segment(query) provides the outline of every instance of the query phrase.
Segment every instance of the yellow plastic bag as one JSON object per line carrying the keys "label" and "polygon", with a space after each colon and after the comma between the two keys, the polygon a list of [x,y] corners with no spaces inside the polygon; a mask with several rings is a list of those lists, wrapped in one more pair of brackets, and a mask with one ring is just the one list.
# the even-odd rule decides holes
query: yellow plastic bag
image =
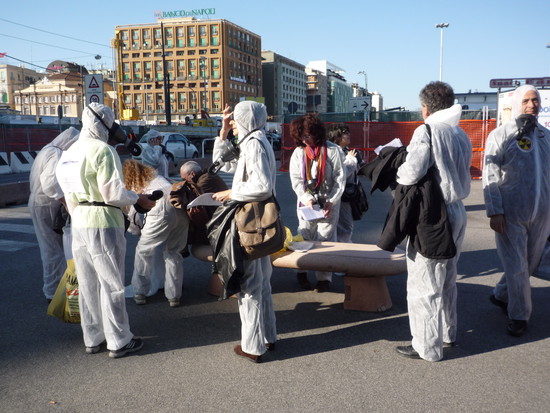
{"label": "yellow plastic bag", "polygon": [[74,260],[72,259],[67,260],[67,268],[57,288],[53,298],[47,309],[47,314],[57,318],[68,323],[80,323],[80,314],[78,300],[78,283],[75,269]]}

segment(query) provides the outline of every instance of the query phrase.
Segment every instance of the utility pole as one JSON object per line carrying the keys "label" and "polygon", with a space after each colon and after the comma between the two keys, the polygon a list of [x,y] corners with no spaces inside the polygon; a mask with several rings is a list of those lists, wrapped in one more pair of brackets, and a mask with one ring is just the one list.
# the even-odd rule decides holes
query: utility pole
{"label": "utility pole", "polygon": [[436,24],[435,27],[440,29],[440,55],[439,76],[439,81],[442,81],[442,74],[443,44],[443,29],[449,27],[449,23],[442,23],[440,24]]}
{"label": "utility pole", "polygon": [[161,26],[162,50],[163,76],[164,93],[165,101],[165,116],[167,125],[171,125],[171,106],[169,88],[170,87],[167,66],[165,56],[165,33],[164,29],[163,22],[161,22]]}

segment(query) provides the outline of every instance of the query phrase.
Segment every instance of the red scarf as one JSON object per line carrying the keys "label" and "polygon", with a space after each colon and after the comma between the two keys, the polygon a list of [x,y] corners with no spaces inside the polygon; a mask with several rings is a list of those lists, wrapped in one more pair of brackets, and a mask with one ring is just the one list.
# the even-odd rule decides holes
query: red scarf
{"label": "red scarf", "polygon": [[311,180],[313,175],[311,170],[313,161],[317,161],[317,170],[316,176],[317,182],[315,187],[318,188],[325,179],[325,174],[327,155],[327,145],[325,144],[322,146],[313,147],[306,145],[304,149],[305,153],[304,164],[304,185]]}

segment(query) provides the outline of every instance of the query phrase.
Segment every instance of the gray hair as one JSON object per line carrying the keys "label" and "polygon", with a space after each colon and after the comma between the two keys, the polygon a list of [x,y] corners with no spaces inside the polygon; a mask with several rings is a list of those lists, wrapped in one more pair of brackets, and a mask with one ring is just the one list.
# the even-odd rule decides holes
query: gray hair
{"label": "gray hair", "polygon": [[422,104],[426,106],[430,114],[434,113],[441,110],[446,109],[454,105],[455,97],[454,91],[450,85],[444,82],[438,81],[434,81],[427,84],[420,92],[419,97]]}
{"label": "gray hair", "polygon": [[198,174],[203,171],[201,167],[197,162],[193,161],[188,161],[181,166],[180,170],[180,174],[194,172]]}

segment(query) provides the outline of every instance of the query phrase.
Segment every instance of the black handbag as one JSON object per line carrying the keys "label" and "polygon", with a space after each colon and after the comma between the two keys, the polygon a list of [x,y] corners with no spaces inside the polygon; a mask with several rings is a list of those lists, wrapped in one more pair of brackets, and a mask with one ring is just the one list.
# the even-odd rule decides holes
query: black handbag
{"label": "black handbag", "polygon": [[349,202],[351,207],[352,215],[353,220],[360,220],[369,207],[368,204],[368,200],[365,192],[358,178],[357,174],[355,174],[355,181],[351,184],[347,184],[341,199],[344,202]]}

